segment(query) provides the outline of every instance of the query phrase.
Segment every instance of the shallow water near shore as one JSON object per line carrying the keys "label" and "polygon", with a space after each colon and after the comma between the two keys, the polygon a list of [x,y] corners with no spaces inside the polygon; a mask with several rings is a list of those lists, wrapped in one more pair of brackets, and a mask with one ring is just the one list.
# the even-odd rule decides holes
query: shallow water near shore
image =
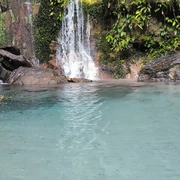
{"label": "shallow water near shore", "polygon": [[100,82],[73,84],[67,84],[46,87],[40,86],[23,87],[15,86],[0,85],[0,95],[5,96],[0,103],[0,180],[97,180],[180,180],[180,145],[179,141],[180,133],[180,84],[151,84],[125,81]]}

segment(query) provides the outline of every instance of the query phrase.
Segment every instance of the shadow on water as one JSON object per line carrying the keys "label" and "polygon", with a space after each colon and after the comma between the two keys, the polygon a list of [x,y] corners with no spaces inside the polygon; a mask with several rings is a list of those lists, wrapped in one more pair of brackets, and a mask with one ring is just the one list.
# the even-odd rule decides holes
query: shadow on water
{"label": "shadow on water", "polygon": [[3,100],[0,103],[0,111],[4,111],[19,110],[23,111],[23,110],[36,108],[44,106],[53,106],[53,104],[56,104],[58,100],[58,96],[56,93],[56,87],[51,87],[47,88],[43,87],[30,87],[26,86],[22,87],[18,86],[1,86],[0,89],[0,94],[4,96]]}
{"label": "shadow on water", "polygon": [[108,99],[122,98],[128,94],[133,92],[134,87],[128,87],[117,84],[111,84],[95,82],[95,83],[66,84],[53,86],[7,86],[9,85],[0,86],[0,95],[4,96],[3,100],[0,103],[0,112],[17,110],[23,112],[24,110],[40,108],[46,107],[46,108],[54,106],[56,103],[63,107],[67,102],[70,107],[74,103],[81,103],[83,102],[88,103],[90,98],[96,98],[95,104],[99,103]]}

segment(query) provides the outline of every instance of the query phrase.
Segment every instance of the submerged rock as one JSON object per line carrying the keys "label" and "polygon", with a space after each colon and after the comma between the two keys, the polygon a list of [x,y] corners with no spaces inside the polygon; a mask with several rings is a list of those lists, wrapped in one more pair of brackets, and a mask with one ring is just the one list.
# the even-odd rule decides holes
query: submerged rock
{"label": "submerged rock", "polygon": [[144,65],[139,72],[138,79],[138,81],[151,81],[155,82],[162,81],[171,81],[176,82],[180,81],[180,53],[175,53],[177,54],[173,54],[158,58]]}
{"label": "submerged rock", "polygon": [[91,82],[93,81],[85,78],[73,78],[67,77],[68,82],[78,83],[83,82]]}
{"label": "submerged rock", "polygon": [[3,95],[0,95],[0,101],[2,101],[4,97]]}
{"label": "submerged rock", "polygon": [[19,67],[19,68],[13,71],[9,77],[7,83],[11,84],[26,85],[35,85],[39,84],[40,85],[50,84],[54,84],[67,83],[68,82],[65,76],[60,73],[60,72],[55,70],[42,68],[36,67],[30,67],[32,68],[24,67]]}

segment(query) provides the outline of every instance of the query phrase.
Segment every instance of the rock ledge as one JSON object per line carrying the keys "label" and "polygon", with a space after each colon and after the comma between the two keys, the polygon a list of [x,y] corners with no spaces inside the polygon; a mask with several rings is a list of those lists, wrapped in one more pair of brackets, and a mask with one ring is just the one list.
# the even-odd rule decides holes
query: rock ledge
{"label": "rock ledge", "polygon": [[158,58],[144,65],[139,72],[138,79],[138,81],[147,82],[145,81],[156,82],[180,82],[180,52],[159,58]]}

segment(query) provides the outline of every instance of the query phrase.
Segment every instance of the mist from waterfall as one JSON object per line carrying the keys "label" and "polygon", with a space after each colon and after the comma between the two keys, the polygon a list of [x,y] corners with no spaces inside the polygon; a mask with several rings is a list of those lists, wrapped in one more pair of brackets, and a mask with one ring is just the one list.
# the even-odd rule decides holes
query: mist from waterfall
{"label": "mist from waterfall", "polygon": [[64,17],[62,23],[62,27],[60,31],[60,35],[58,39],[59,46],[58,47],[56,56],[57,60],[57,64],[64,70],[64,74],[69,77],[85,78],[94,80],[98,79],[98,69],[95,65],[90,53],[90,27],[89,18],[87,15],[86,22],[85,24],[81,5],[83,4],[77,0],[71,0],[68,5],[66,9],[65,8]]}

